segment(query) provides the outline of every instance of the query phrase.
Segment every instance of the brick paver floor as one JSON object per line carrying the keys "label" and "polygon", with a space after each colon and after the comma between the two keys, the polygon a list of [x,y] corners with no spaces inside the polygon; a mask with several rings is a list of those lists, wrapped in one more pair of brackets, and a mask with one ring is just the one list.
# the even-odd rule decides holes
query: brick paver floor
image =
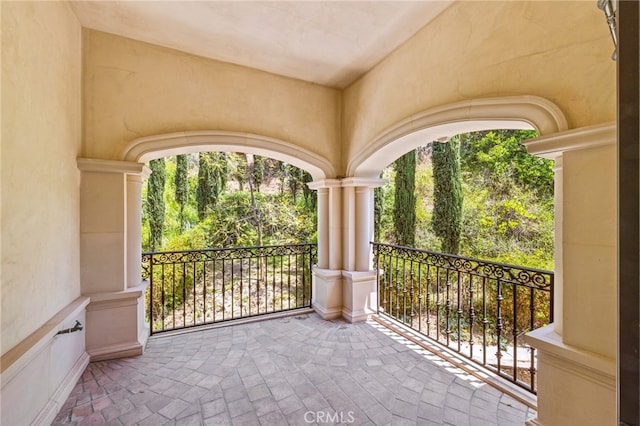
{"label": "brick paver floor", "polygon": [[93,425],[263,425],[267,426],[326,424],[381,425],[521,425],[536,414],[531,408],[456,368],[374,322],[351,324],[341,321],[324,321],[314,313],[167,336],[152,337],[148,342],[144,355],[138,357],[91,363],[52,424]]}

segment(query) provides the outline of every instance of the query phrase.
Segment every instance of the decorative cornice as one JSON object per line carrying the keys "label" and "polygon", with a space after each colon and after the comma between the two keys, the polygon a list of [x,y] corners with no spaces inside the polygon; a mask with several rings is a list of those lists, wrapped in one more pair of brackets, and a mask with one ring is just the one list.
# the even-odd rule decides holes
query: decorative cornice
{"label": "decorative cornice", "polygon": [[289,142],[264,136],[247,133],[215,130],[207,130],[203,131],[189,131],[150,136],[136,139],[129,143],[121,153],[120,158],[125,161],[131,161],[145,163],[153,159],[187,153],[216,150],[223,151],[239,151],[268,156],[292,164],[309,172],[315,180],[337,176],[334,167],[326,158]]}
{"label": "decorative cornice", "polygon": [[617,139],[616,124],[612,122],[597,125],[579,128],[540,137],[523,141],[522,143],[530,154],[546,158],[555,158],[560,156],[565,152],[593,148],[611,144],[615,144]]}
{"label": "decorative cornice", "polygon": [[366,187],[371,188],[382,187],[387,183],[384,179],[376,178],[349,177],[349,178],[342,179],[342,187]]}
{"label": "decorative cornice", "polygon": [[318,180],[315,180],[306,184],[311,190],[317,190],[327,188],[332,188],[341,187],[342,183],[340,179],[322,179]]}
{"label": "decorative cornice", "polygon": [[508,97],[478,99],[458,102],[430,109],[408,117],[383,131],[354,156],[347,168],[347,176],[375,177],[390,161],[415,148],[431,141],[466,132],[504,128],[518,129],[533,128],[543,135],[565,131],[568,127],[567,121],[562,112],[555,104],[543,98],[535,96],[514,96]]}
{"label": "decorative cornice", "polygon": [[148,176],[151,171],[143,164],[138,162],[109,160],[82,158],[77,158],[77,165],[79,170],[87,172],[113,173],[130,174]]}

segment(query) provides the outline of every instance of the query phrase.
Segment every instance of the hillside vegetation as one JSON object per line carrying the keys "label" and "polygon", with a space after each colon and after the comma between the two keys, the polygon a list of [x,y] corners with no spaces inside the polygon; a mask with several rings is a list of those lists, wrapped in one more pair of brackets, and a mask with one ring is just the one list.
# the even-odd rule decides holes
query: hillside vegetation
{"label": "hillside vegetation", "polygon": [[[544,269],[553,270],[553,162],[528,155],[519,141],[536,136],[534,131],[499,130],[458,135],[445,143],[428,143],[403,157],[382,173],[388,184],[376,190],[376,241],[391,243]],[[150,166],[154,172],[143,189],[143,251],[174,250],[279,244],[316,241],[316,193],[308,189],[309,174],[288,164],[263,157],[240,153],[201,153],[184,155],[151,161]]]}

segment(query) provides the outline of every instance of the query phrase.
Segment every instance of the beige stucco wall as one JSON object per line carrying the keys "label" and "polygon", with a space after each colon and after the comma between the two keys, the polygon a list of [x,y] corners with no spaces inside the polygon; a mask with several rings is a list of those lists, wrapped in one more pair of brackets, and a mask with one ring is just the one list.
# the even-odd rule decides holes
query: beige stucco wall
{"label": "beige stucco wall", "polygon": [[1,326],[2,331],[1,350],[5,353],[80,295],[79,264],[79,173],[76,166],[76,158],[79,153],[81,130],[81,28],[68,3],[41,3],[2,2],[2,160],[1,169],[2,203],[1,234],[2,241]]}
{"label": "beige stucco wall", "polygon": [[128,142],[140,137],[191,130],[219,130],[252,133],[294,143],[337,164],[340,155],[339,124],[341,93],[336,90],[243,67],[216,61],[92,30],[84,29],[84,128],[83,157],[116,160]]}
{"label": "beige stucco wall", "polygon": [[563,342],[611,358],[615,358],[617,346],[616,324],[617,318],[616,294],[617,280],[617,226],[616,147],[610,144],[605,147],[568,152],[563,155],[563,276],[564,287],[563,304]]}
{"label": "beige stucco wall", "polygon": [[454,4],[344,92],[343,139],[345,146],[343,167],[369,142],[384,129],[420,111],[459,101],[481,98],[520,95],[536,95],[554,102],[566,115],[571,128],[615,120],[615,63],[609,59],[613,45],[601,11],[591,2],[500,1],[496,2],[462,2]]}

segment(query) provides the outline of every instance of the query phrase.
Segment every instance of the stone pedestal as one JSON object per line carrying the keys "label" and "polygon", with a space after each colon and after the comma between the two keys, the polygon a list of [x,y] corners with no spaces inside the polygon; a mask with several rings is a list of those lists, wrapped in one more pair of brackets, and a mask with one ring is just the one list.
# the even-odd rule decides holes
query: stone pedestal
{"label": "stone pedestal", "polygon": [[366,321],[370,315],[376,312],[377,306],[377,296],[376,273],[373,271],[360,272],[342,271],[343,278],[342,301],[343,306],[342,311],[342,316],[351,323],[355,322]]}
{"label": "stone pedestal", "polygon": [[91,295],[91,302],[87,308],[86,317],[87,324],[86,349],[91,361],[95,361],[141,355],[144,350],[149,334],[149,326],[145,319],[145,293],[148,282],[144,283],[137,287],[132,287],[120,292],[97,293]]}
{"label": "stone pedestal", "polygon": [[536,419],[527,423],[532,426],[537,425],[549,426],[556,425],[591,425],[596,426],[616,424],[616,360],[563,343],[562,336],[556,333],[553,324],[529,333],[526,337],[527,343],[537,349],[538,373],[537,380],[538,390],[538,414]]}
{"label": "stone pedestal", "polygon": [[312,271],[312,307],[323,319],[327,320],[339,318],[342,314],[342,290],[343,284],[342,271],[331,270],[314,267]]}

